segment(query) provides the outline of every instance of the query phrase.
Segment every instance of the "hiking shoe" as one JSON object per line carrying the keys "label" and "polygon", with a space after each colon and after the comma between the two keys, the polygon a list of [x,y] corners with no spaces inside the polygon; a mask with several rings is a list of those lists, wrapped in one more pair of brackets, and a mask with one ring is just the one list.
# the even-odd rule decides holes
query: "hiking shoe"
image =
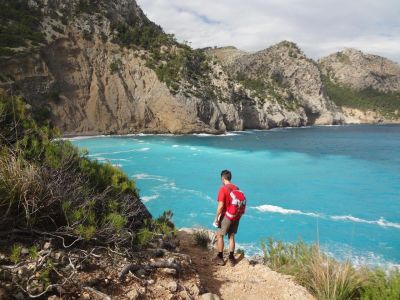
{"label": "hiking shoe", "polygon": [[221,266],[223,266],[225,263],[224,259],[218,256],[216,256],[214,260],[216,264],[216,265]]}
{"label": "hiking shoe", "polygon": [[236,259],[234,258],[229,258],[228,260],[231,267],[234,267],[236,263]]}

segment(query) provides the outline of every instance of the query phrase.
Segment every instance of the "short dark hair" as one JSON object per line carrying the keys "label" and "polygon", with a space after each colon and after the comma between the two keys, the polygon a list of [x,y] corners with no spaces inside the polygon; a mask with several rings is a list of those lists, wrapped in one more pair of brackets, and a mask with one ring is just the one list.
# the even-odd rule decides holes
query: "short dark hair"
{"label": "short dark hair", "polygon": [[221,173],[221,177],[229,181],[231,181],[232,177],[232,175],[230,171],[228,170],[223,170]]}

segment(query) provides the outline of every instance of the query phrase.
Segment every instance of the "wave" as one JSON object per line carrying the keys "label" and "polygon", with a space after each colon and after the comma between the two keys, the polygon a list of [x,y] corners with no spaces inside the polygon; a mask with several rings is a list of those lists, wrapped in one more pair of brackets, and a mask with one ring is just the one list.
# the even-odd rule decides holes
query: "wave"
{"label": "wave", "polygon": [[260,205],[262,206],[250,207],[263,212],[269,212],[282,214],[286,215],[293,214],[310,216],[315,217],[319,217],[320,215],[315,213],[309,212],[305,212],[298,210],[290,209],[286,209],[279,206],[269,205]]}
{"label": "wave", "polygon": [[216,134],[202,133],[198,133],[192,134],[193,136],[204,137],[223,137],[234,136],[241,135],[237,132],[227,132],[223,134]]}
{"label": "wave", "polygon": [[158,198],[159,198],[160,195],[158,194],[154,194],[156,195],[146,196],[141,196],[141,199],[143,203],[150,202],[148,201],[154,200]]}
{"label": "wave", "polygon": [[154,180],[164,182],[168,181],[169,180],[165,177],[157,175],[153,175],[145,173],[144,173],[133,174],[132,178],[136,180]]}
{"label": "wave", "polygon": [[343,216],[333,216],[329,217],[333,220],[338,221],[347,221],[361,223],[371,224],[378,225],[382,227],[390,227],[400,229],[400,224],[398,223],[391,222],[386,220],[382,217],[378,220],[368,220],[352,216],[353,215],[345,215]]}
{"label": "wave", "polygon": [[103,157],[95,157],[95,160],[102,161],[104,161],[109,160],[107,158]]}
{"label": "wave", "polygon": [[309,129],[314,127],[312,126],[288,126],[286,127],[277,127],[269,129],[271,131],[281,131],[295,129]]}
{"label": "wave", "polygon": [[303,215],[312,217],[316,217],[324,219],[330,219],[334,221],[346,221],[360,223],[375,225],[386,228],[388,227],[393,228],[400,229],[400,223],[391,222],[386,220],[382,217],[377,220],[368,220],[352,216],[353,215],[344,215],[326,216],[322,214],[313,212],[304,212],[300,210],[292,209],[287,209],[279,206],[271,205],[259,205],[261,206],[249,207],[257,210],[261,212],[277,213],[285,215]]}
{"label": "wave", "polygon": [[151,148],[145,147],[143,148],[127,150],[116,151],[108,152],[97,153],[89,154],[88,157],[96,157],[100,155],[120,154],[123,153],[140,152],[145,152],[151,150]]}

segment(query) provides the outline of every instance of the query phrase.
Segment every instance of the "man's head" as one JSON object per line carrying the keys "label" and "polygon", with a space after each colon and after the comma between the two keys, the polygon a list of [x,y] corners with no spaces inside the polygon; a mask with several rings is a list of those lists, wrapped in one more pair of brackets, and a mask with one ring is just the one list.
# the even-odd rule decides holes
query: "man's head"
{"label": "man's head", "polygon": [[232,175],[230,171],[228,170],[223,170],[221,173],[221,179],[224,184],[230,182],[232,178]]}

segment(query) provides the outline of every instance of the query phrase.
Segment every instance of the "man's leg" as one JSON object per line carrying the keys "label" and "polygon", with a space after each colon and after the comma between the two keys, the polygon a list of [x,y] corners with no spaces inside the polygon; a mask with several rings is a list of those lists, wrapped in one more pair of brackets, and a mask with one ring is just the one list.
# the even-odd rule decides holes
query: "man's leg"
{"label": "man's leg", "polygon": [[223,235],[219,234],[217,234],[217,249],[219,253],[222,252],[223,252],[224,246],[224,240]]}
{"label": "man's leg", "polygon": [[224,235],[220,234],[222,233],[217,233],[217,246],[218,256],[217,254],[216,261],[217,265],[223,266],[225,263],[223,258],[224,240]]}
{"label": "man's leg", "polygon": [[235,251],[235,237],[234,239],[235,234],[234,233],[230,233],[232,234],[229,234],[229,250],[231,253]]}

